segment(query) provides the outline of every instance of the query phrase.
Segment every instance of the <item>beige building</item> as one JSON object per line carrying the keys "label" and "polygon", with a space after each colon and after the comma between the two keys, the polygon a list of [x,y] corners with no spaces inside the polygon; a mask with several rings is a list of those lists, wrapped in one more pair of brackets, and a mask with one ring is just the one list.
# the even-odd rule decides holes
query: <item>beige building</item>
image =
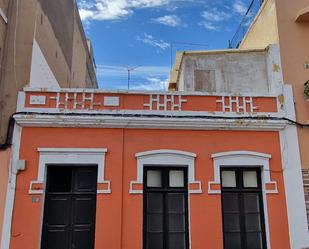
{"label": "beige building", "polygon": [[[308,124],[309,118],[309,100],[304,93],[305,84],[309,79],[309,51],[308,47],[309,35],[309,4],[308,0],[266,0],[263,4],[260,10],[241,43],[239,48],[249,48],[264,47],[269,44],[276,43],[280,44],[280,50],[282,65],[283,78],[285,82],[293,85],[294,98],[295,104],[297,121],[304,124]],[[309,129],[304,127],[298,127],[298,134],[300,146],[301,160],[302,164],[307,206],[307,212],[309,216]]]}
{"label": "beige building", "polygon": [[16,111],[17,93],[25,86],[45,88],[46,87],[85,88],[97,88],[97,83],[95,73],[95,67],[92,52],[91,43],[86,39],[79,15],[75,0],[0,0],[0,110],[0,144],[5,142],[8,124],[8,120],[11,114]]}
{"label": "beige building", "polygon": [[11,164],[15,160],[10,145],[16,145],[12,139],[6,139],[8,131],[12,131],[13,125],[8,130],[10,116],[16,112],[17,94],[26,86],[38,88],[97,88],[94,60],[90,41],[86,39],[75,0],[0,0],[0,237],[2,233],[2,228],[7,222],[4,216],[10,206],[10,199],[7,194],[7,190],[16,191],[11,187],[12,179],[8,180],[10,174],[17,175],[12,170]]}

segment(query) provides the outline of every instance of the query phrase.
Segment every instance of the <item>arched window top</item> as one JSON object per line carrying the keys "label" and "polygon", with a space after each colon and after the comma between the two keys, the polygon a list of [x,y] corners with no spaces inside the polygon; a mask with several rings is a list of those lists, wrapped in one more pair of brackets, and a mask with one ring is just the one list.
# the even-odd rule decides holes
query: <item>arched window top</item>
{"label": "arched window top", "polygon": [[160,150],[153,150],[136,153],[135,156],[138,158],[143,157],[160,156],[171,156],[188,157],[195,158],[196,156],[196,154],[189,152],[177,150],[172,150],[162,149]]}
{"label": "arched window top", "polygon": [[245,156],[250,157],[255,157],[259,158],[270,159],[271,157],[272,156],[268,154],[251,151],[229,151],[227,152],[223,152],[212,154],[211,158],[212,157],[214,159],[225,157],[241,157]]}
{"label": "arched window top", "polygon": [[266,188],[266,193],[278,193],[277,182],[271,180],[269,160],[273,157],[269,154],[252,151],[228,151],[226,152],[221,152],[210,155],[212,156],[214,163],[214,181],[208,182],[208,194],[219,194],[222,192],[217,189],[213,189],[212,186],[219,185],[221,184],[220,179],[220,167],[228,167],[232,166],[239,167],[260,167],[261,169],[264,184],[274,185],[274,188],[270,190]]}
{"label": "arched window top", "polygon": [[130,182],[130,194],[142,194],[142,189],[135,190],[134,186],[143,184],[143,174],[144,166],[148,165],[160,167],[186,166],[188,169],[188,183],[198,185],[197,189],[193,190],[189,188],[190,193],[201,193],[201,182],[195,180],[195,162],[196,154],[191,152],[177,150],[163,149],[158,150],[153,150],[141,152],[136,153],[135,156],[137,160],[137,179]]}

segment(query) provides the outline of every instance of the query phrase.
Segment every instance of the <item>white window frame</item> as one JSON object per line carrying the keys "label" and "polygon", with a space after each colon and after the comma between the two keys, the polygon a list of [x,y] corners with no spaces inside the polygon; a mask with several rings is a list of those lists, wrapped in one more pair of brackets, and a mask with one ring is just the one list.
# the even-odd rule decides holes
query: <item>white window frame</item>
{"label": "white window frame", "polygon": [[98,175],[97,184],[106,184],[108,188],[104,189],[98,189],[97,192],[99,194],[111,194],[111,182],[104,179],[105,171],[105,155],[108,149],[104,148],[38,148],[39,156],[39,162],[37,178],[35,181],[31,181],[30,184],[29,194],[44,194],[44,189],[35,190],[33,187],[34,184],[41,184],[45,185],[46,171],[48,165],[57,165],[57,164],[65,166],[66,165],[74,166],[89,165],[98,165]]}
{"label": "white window frame", "polygon": [[[221,185],[220,169],[226,167],[236,167],[240,168],[243,167],[261,168],[261,176],[263,203],[264,210],[265,228],[267,247],[269,249],[271,249],[270,238],[268,213],[267,206],[267,201],[266,194],[278,194],[277,181],[271,181],[270,172],[269,160],[271,159],[271,155],[257,152],[249,151],[229,151],[213,154],[211,156],[214,161],[214,181],[208,182],[208,194],[221,194],[221,190],[212,190],[212,185]],[[267,190],[265,184],[273,184],[276,188],[273,190]]]}
{"label": "white window frame", "polygon": [[[190,194],[202,194],[202,186],[201,181],[196,181],[195,176],[195,162],[196,154],[190,152],[175,150],[160,149],[162,150],[155,150],[140,152],[135,154],[137,161],[137,179],[130,182],[130,187],[129,194],[143,194],[143,190],[140,189],[136,190],[134,189],[134,185],[142,186],[143,182],[144,166],[148,165],[160,167],[168,167],[170,168],[174,166],[176,167],[183,166],[187,166],[188,182],[188,219],[189,249],[191,249],[191,234],[190,211]],[[198,189],[190,189],[190,184],[198,184]]]}

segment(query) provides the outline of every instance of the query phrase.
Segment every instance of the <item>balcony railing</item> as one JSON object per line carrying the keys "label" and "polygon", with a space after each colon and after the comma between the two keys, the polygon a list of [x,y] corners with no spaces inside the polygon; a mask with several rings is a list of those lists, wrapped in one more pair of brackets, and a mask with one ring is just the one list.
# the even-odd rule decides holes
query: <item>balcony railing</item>
{"label": "balcony railing", "polygon": [[244,16],[234,35],[230,41],[229,39],[229,48],[238,48],[240,45],[250,26],[255,17],[259,10],[264,0],[252,0],[247,11]]}

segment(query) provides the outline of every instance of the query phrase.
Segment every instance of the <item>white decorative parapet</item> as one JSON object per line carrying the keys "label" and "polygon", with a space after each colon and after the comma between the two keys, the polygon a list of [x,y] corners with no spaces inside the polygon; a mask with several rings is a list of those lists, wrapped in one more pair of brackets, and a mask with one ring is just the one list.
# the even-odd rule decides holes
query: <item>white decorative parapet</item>
{"label": "white decorative parapet", "polygon": [[234,108],[233,108],[235,105],[236,112],[238,113],[242,112],[243,113],[251,112],[250,113],[254,112],[258,110],[258,106],[254,106],[253,99],[252,97],[248,97],[228,96],[223,96],[222,95],[221,100],[217,100],[216,102],[221,104],[222,106],[222,112],[234,112]]}
{"label": "white decorative parapet", "polygon": [[89,109],[92,110],[94,109],[94,106],[101,106],[102,104],[102,102],[94,102],[94,93],[82,93],[82,97],[81,101],[78,101],[78,93],[67,93],[69,92],[64,93],[65,95],[65,97],[63,101],[61,101],[61,96],[59,91],[56,96],[57,97],[50,97],[51,100],[56,100],[56,108],[64,109],[68,109],[69,105],[70,102],[73,101],[73,109],[85,109],[86,103],[89,103],[90,105]]}
{"label": "white decorative parapet", "polygon": [[[174,111],[175,110],[182,111],[182,104],[187,102],[187,100],[182,98],[182,96],[180,95],[176,95],[167,94],[159,95],[161,94],[154,95],[150,94],[152,95],[149,95],[149,103],[145,104],[144,103],[144,107],[148,107],[150,111],[151,110],[163,110],[165,111],[170,110]],[[161,103],[161,99],[163,98],[163,103]],[[176,104],[176,96],[178,100]]]}
{"label": "white decorative parapet", "polygon": [[262,96],[253,94],[249,96],[241,96],[224,94],[220,95],[195,92],[154,92],[142,91],[138,92],[104,91],[92,89],[63,89],[43,90],[30,88],[19,94],[21,99],[19,111],[32,112],[61,112],[66,111],[79,112],[84,110],[96,112],[112,112],[141,113],[141,112],[158,114],[170,112],[174,115],[198,113],[202,115],[230,115],[240,116],[261,114],[269,116],[282,115],[282,109],[280,100],[277,95],[270,95]]}

